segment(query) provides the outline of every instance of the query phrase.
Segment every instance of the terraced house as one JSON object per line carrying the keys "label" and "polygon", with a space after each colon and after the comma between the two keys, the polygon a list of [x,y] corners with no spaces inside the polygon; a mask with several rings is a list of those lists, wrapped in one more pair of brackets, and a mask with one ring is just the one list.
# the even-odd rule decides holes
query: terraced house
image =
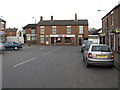
{"label": "terraced house", "polygon": [[109,45],[114,51],[120,51],[120,3],[116,6],[108,13],[102,18],[102,32],[103,30],[102,34],[103,32],[102,39],[102,43],[105,44]]}
{"label": "terraced house", "polygon": [[40,20],[38,24],[36,29],[37,39],[36,44],[45,45],[80,45],[84,38],[88,37],[88,20],[86,19],[82,19],[78,20],[77,18],[77,14],[75,14],[75,19],[73,20],[54,20],[52,15],[50,20],[43,20],[43,18],[41,15]]}
{"label": "terraced house", "polygon": [[6,29],[5,31],[6,27],[6,21],[0,18],[0,42],[5,42],[6,40],[5,33]]}
{"label": "terraced house", "polygon": [[36,30],[37,24],[30,24],[26,25],[24,28],[23,26],[24,32],[24,41],[25,43],[36,44]]}

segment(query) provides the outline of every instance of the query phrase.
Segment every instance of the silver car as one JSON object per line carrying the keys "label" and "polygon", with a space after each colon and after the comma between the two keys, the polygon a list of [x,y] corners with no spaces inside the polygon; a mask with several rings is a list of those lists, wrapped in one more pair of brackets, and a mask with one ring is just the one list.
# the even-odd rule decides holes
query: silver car
{"label": "silver car", "polygon": [[85,48],[85,50],[83,54],[83,60],[85,61],[86,65],[86,67],[89,67],[91,65],[100,65],[104,66],[102,65],[107,66],[113,66],[114,64],[114,54],[110,48],[109,46],[101,44],[94,44],[90,45],[90,46]]}
{"label": "silver car", "polygon": [[4,53],[5,49],[4,44],[2,43],[0,43],[0,54]]}

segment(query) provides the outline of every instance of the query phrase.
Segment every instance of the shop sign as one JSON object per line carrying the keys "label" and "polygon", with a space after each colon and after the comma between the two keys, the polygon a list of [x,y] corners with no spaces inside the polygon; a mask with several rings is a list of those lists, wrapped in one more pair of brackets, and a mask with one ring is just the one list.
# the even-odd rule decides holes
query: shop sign
{"label": "shop sign", "polygon": [[120,28],[118,29],[116,29],[116,33],[119,33],[120,32]]}

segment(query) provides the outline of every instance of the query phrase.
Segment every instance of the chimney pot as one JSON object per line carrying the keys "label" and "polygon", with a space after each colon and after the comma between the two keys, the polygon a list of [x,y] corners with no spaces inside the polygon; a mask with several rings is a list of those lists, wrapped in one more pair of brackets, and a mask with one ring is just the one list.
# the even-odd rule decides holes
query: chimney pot
{"label": "chimney pot", "polygon": [[77,21],[77,13],[75,13],[75,21]]}
{"label": "chimney pot", "polygon": [[40,21],[43,21],[43,16],[40,16]]}
{"label": "chimney pot", "polygon": [[51,16],[51,21],[53,21],[53,16]]}

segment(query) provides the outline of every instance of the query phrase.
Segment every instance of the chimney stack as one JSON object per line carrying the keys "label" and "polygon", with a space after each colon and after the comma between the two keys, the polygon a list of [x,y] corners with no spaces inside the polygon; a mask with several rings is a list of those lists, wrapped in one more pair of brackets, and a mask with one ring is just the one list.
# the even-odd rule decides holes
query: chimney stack
{"label": "chimney stack", "polygon": [[53,21],[53,16],[51,16],[51,21]]}
{"label": "chimney stack", "polygon": [[40,21],[43,21],[43,17],[41,15],[40,17]]}
{"label": "chimney stack", "polygon": [[75,21],[77,21],[77,13],[75,13]]}

